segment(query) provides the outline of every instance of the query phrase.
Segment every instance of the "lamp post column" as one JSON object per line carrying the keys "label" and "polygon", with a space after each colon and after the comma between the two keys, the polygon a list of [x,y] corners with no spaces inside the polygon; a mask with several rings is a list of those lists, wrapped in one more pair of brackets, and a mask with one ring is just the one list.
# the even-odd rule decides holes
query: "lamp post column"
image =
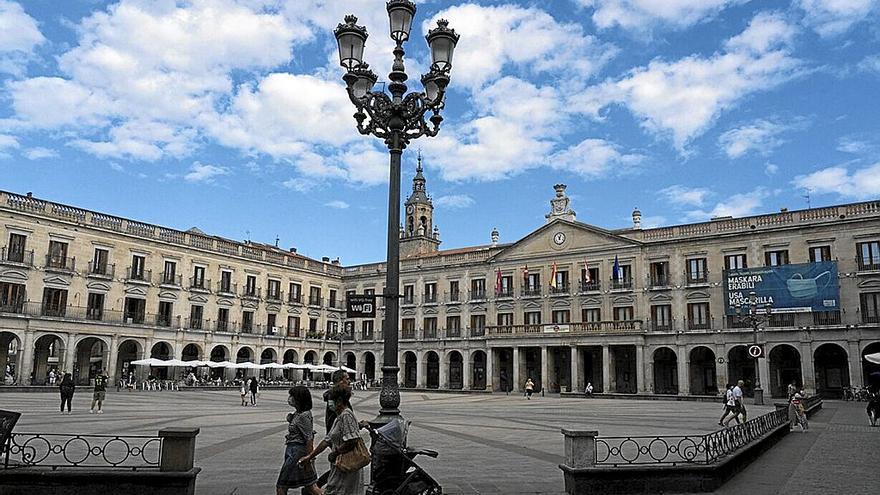
{"label": "lamp post column", "polygon": [[[760,365],[759,363],[760,357],[754,358],[755,364],[755,376],[754,399],[754,405],[764,405],[763,394],[763,390],[761,386],[760,369]],[[758,345],[758,336],[759,322],[755,319],[753,319],[752,323],[754,334],[754,344]]]}

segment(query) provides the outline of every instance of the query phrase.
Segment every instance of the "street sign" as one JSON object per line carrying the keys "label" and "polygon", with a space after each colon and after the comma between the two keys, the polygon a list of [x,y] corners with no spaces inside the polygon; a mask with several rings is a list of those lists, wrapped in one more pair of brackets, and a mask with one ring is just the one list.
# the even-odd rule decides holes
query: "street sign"
{"label": "street sign", "polygon": [[353,294],[346,297],[346,318],[374,318],[376,315],[376,295]]}
{"label": "street sign", "polygon": [[748,354],[753,358],[757,358],[755,359],[762,357],[763,353],[763,349],[760,345],[754,344],[755,345],[750,345],[748,348]]}

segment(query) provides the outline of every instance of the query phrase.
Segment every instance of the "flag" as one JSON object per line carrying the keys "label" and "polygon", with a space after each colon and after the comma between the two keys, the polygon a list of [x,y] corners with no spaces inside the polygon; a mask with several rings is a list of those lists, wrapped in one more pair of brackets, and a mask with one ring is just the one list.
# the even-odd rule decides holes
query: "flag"
{"label": "flag", "polygon": [[590,272],[586,258],[585,257],[584,264],[584,284],[588,284],[592,283]]}
{"label": "flag", "polygon": [[615,255],[615,258],[613,268],[613,276],[614,280],[619,281],[622,279],[622,272],[617,255]]}
{"label": "flag", "polygon": [[500,294],[502,291],[502,273],[500,269],[500,268],[496,270],[496,284],[495,288],[496,296]]}
{"label": "flag", "polygon": [[524,287],[528,287],[529,275],[528,266],[526,265],[522,268],[523,276],[523,283]]}
{"label": "flag", "polygon": [[549,283],[552,288],[556,289],[557,287],[557,280],[556,282],[557,274],[557,266],[555,261],[552,266],[552,269]]}

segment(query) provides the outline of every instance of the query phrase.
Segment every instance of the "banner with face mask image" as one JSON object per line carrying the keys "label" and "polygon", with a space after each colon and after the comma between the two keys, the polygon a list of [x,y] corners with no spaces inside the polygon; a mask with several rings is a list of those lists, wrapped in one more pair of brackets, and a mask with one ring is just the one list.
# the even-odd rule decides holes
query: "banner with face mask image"
{"label": "banner with face mask image", "polygon": [[840,301],[837,262],[832,261],[734,270],[725,271],[724,284],[724,294],[727,314],[735,314],[735,308],[738,303],[743,304],[743,311],[748,311],[749,293],[756,292],[759,308],[771,303],[773,313],[812,312],[836,311],[840,309]]}

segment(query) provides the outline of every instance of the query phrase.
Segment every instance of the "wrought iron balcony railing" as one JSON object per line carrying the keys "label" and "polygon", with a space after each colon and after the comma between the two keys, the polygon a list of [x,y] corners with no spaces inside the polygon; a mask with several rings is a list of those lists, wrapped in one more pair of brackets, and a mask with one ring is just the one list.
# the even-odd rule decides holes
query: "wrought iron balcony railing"
{"label": "wrought iron balcony railing", "polygon": [[163,272],[161,278],[160,284],[164,286],[182,287],[182,275],[176,275],[171,273],[167,273]]}
{"label": "wrought iron balcony railing", "polygon": [[146,282],[151,282],[152,278],[152,270],[137,269],[133,269],[130,265],[126,270],[126,277],[125,277],[127,281]]}
{"label": "wrought iron balcony railing", "polygon": [[101,263],[97,263],[91,260],[88,264],[88,270],[87,274],[90,276],[112,278],[115,274],[115,264]]}
{"label": "wrought iron balcony railing", "polygon": [[199,277],[189,277],[189,289],[199,291],[210,291],[210,289],[212,282],[210,279],[206,279]]}
{"label": "wrought iron balcony railing", "polygon": [[537,297],[542,295],[542,290],[540,286],[536,287],[529,286],[522,288],[521,293],[523,297]]}
{"label": "wrought iron balcony railing", "polygon": [[432,304],[437,303],[437,294],[435,293],[423,293],[422,298],[423,304]]}
{"label": "wrought iron balcony railing", "polygon": [[246,285],[241,296],[242,298],[258,299],[262,296],[262,292],[261,288],[257,287],[250,287]]}
{"label": "wrought iron balcony railing", "polygon": [[461,302],[461,291],[450,291],[445,293],[445,302],[450,303],[457,303]]}
{"label": "wrought iron balcony railing", "polygon": [[610,286],[611,290],[633,290],[633,284],[631,278],[623,278],[621,279],[612,279],[610,282]]}
{"label": "wrought iron balcony railing", "polygon": [[592,292],[601,290],[601,284],[599,281],[595,281],[587,282],[583,280],[579,280],[579,288],[580,292]]}
{"label": "wrought iron balcony railing", "polygon": [[47,254],[45,268],[48,270],[75,271],[75,257],[69,257],[51,254]]}
{"label": "wrought iron balcony railing", "polygon": [[869,257],[857,256],[855,259],[858,271],[880,271],[880,257],[873,256]]}
{"label": "wrought iron balcony railing", "polygon": [[287,302],[291,304],[296,304],[301,305],[303,302],[301,293],[290,293],[288,296]]}
{"label": "wrought iron balcony railing", "polygon": [[233,295],[231,296],[237,295],[237,284],[229,282],[230,283],[225,283],[221,281],[217,283],[217,290],[218,294],[225,295]]}
{"label": "wrought iron balcony railing", "polygon": [[27,251],[18,249],[12,250],[7,247],[3,247],[0,251],[0,263],[5,263],[25,266],[29,267],[33,267],[34,254],[34,250]]}

